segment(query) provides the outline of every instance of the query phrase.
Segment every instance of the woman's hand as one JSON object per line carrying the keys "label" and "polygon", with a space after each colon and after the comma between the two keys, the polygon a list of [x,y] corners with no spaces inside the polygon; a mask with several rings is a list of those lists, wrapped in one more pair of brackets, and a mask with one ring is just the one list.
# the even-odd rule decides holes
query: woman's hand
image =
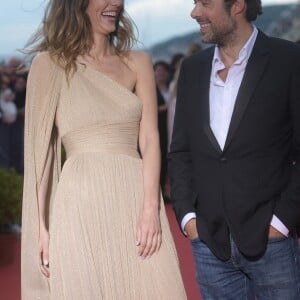
{"label": "woman's hand", "polygon": [[138,255],[142,257],[143,259],[147,257],[152,257],[153,253],[158,252],[161,245],[162,237],[161,227],[159,215],[159,210],[156,206],[156,208],[143,208],[140,214],[137,224],[137,231],[136,238],[138,249]]}
{"label": "woman's hand", "polygon": [[51,276],[50,275],[49,270],[49,234],[47,230],[45,229],[41,229],[40,231],[39,242],[39,246],[40,260],[39,265],[40,263],[40,269],[43,275],[47,277]]}

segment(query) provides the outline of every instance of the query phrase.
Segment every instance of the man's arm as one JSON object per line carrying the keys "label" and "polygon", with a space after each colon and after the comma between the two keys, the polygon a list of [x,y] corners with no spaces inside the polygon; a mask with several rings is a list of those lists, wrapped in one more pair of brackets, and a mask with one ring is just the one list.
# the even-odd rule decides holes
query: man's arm
{"label": "man's arm", "polygon": [[294,228],[296,224],[300,219],[300,49],[299,47],[295,56],[292,74],[291,75],[289,92],[290,90],[290,110],[291,120],[293,128],[293,139],[292,143],[293,147],[294,159],[295,160],[292,167],[292,175],[289,184],[287,188],[282,194],[281,198],[276,204],[275,208],[274,213],[281,221],[290,231]]}

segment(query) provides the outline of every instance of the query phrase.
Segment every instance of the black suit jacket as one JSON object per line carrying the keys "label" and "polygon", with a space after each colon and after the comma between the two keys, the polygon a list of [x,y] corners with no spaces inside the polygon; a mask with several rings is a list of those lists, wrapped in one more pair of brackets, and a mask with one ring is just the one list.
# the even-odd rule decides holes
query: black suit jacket
{"label": "black suit jacket", "polygon": [[173,135],[169,160],[169,168],[171,183],[172,199],[177,218],[180,223],[185,214],[192,211],[196,212],[197,229],[200,237],[220,259],[227,260],[230,256],[230,233],[237,244],[241,252],[248,256],[257,256],[264,253],[267,243],[269,226],[273,213],[292,231],[300,215],[300,64],[300,48],[294,43],[269,37],[259,32],[245,71],[237,97],[224,150],[221,150],[209,125],[209,95],[210,77],[214,47],[186,59],[182,64],[178,92]]}

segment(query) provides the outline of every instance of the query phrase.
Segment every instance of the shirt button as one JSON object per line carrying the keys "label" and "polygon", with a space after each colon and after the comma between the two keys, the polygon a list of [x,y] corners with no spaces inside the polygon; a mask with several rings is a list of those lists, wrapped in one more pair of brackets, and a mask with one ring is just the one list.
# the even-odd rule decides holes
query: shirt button
{"label": "shirt button", "polygon": [[227,162],[227,158],[225,157],[221,157],[220,160],[221,163],[226,163]]}

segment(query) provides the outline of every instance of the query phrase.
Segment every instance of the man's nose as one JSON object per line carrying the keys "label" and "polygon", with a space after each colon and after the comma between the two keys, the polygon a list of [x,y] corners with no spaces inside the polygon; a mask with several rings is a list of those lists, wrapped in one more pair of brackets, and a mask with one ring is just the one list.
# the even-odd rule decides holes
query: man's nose
{"label": "man's nose", "polygon": [[197,2],[190,14],[190,16],[194,19],[196,19],[200,17],[202,13],[201,10],[200,4],[201,3]]}

